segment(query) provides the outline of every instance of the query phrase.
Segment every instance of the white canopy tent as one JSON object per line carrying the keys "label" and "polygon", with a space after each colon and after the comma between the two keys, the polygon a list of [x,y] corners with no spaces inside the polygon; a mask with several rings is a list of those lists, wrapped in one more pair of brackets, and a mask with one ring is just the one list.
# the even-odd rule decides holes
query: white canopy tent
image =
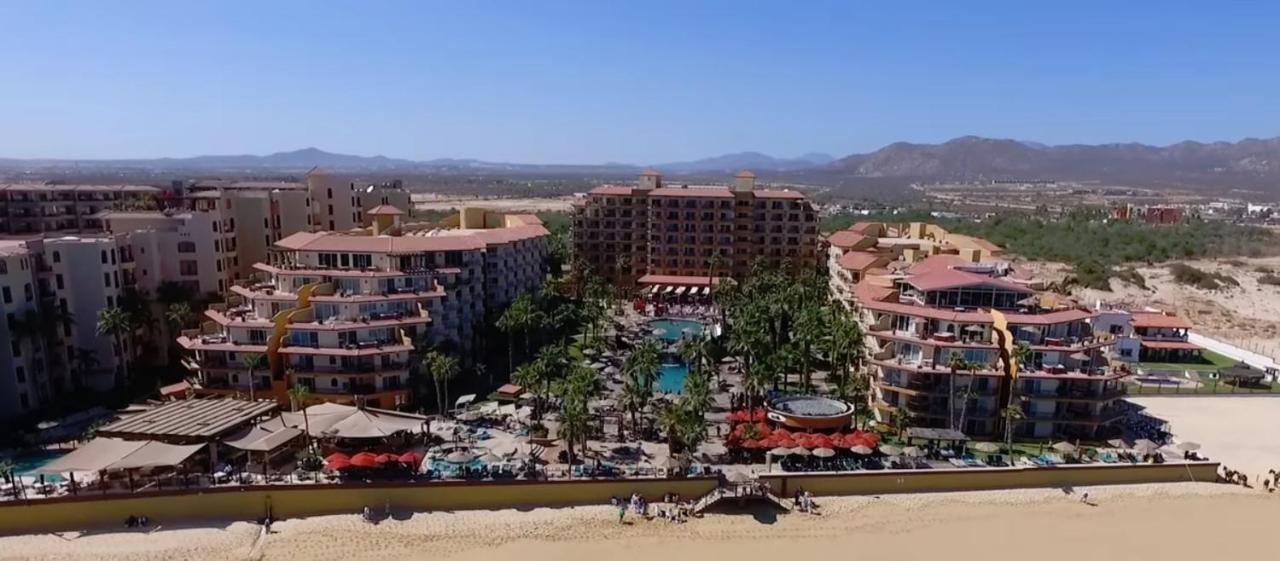
{"label": "white canopy tent", "polygon": [[98,438],[35,470],[38,473],[93,472],[156,467],[172,467],[180,464],[206,445],[201,444],[189,445],[175,445],[154,441],[131,441],[114,438]]}
{"label": "white canopy tent", "polygon": [[311,406],[306,409],[306,417],[300,412],[288,412],[262,424],[274,430],[278,427],[309,428],[309,432],[312,437],[329,437],[358,439],[365,438],[384,438],[398,432],[405,432],[420,434],[425,432],[428,418],[420,415],[382,409],[358,407],[333,403],[326,403]]}

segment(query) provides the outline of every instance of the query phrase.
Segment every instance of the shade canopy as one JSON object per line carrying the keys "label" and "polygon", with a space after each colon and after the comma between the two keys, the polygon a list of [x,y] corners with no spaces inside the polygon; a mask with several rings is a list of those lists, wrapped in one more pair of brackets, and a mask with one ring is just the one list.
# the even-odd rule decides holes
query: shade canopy
{"label": "shade canopy", "polygon": [[169,402],[142,413],[132,415],[101,428],[97,432],[101,436],[146,440],[159,438],[208,439],[236,431],[256,419],[273,412],[278,408],[276,401],[252,401],[228,399],[192,399]]}
{"label": "shade canopy", "polygon": [[1001,447],[999,444],[992,442],[979,442],[972,445],[972,449],[985,453],[995,453],[1000,451]]}
{"label": "shade canopy", "polygon": [[835,456],[835,451],[829,448],[817,448],[812,451],[813,455],[820,458],[827,458]]}
{"label": "shade canopy", "polygon": [[406,432],[418,434],[425,432],[428,418],[424,416],[382,409],[352,406],[333,403],[323,403],[306,408],[306,419],[301,412],[288,412],[261,424],[269,429],[275,430],[286,427],[309,429],[312,437],[331,437],[353,439],[384,438],[399,432]]}
{"label": "shade canopy", "polygon": [[959,431],[950,429],[919,427],[908,427],[905,434],[909,438],[917,438],[925,440],[938,441],[966,441],[970,439],[963,433]]}
{"label": "shade canopy", "polygon": [[35,470],[39,473],[91,472],[158,467],[170,467],[178,465],[200,450],[204,445],[200,444],[188,445],[175,445],[153,441],[129,441],[115,438],[106,437],[96,439],[57,459]]}
{"label": "shade canopy", "polygon": [[273,430],[259,425],[247,429],[227,440],[222,442],[231,447],[247,451],[265,452],[274,450],[286,444],[303,433],[300,429],[289,427],[278,427]]}
{"label": "shade canopy", "polygon": [[1077,447],[1069,442],[1064,441],[1058,442],[1052,445],[1051,448],[1059,452],[1066,453],[1072,453],[1076,451]]}
{"label": "shade canopy", "polygon": [[455,407],[462,407],[472,402],[477,398],[476,394],[467,394],[459,397],[455,402]]}
{"label": "shade canopy", "polygon": [[1200,444],[1193,442],[1188,441],[1177,444],[1176,448],[1181,451],[1191,452],[1199,450],[1202,446]]}
{"label": "shade canopy", "polygon": [[1263,371],[1255,369],[1243,362],[1239,362],[1232,366],[1220,369],[1217,372],[1219,377],[1225,380],[1261,381],[1266,375]]}

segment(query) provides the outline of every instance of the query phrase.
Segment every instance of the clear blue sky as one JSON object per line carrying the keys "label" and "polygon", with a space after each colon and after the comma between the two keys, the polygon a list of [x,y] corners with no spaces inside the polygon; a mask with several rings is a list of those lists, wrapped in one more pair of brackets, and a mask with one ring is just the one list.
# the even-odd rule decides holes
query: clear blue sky
{"label": "clear blue sky", "polygon": [[465,157],[524,162],[662,162],[751,149],[784,156],[816,150],[844,156],[895,141],[935,142],[970,133],[1051,143],[1208,140],[1280,135],[1280,2],[1075,1],[1067,2],[908,2],[592,1],[310,2],[85,1],[17,0],[0,3],[0,156],[114,158],[269,152],[316,146],[331,151],[410,158]]}

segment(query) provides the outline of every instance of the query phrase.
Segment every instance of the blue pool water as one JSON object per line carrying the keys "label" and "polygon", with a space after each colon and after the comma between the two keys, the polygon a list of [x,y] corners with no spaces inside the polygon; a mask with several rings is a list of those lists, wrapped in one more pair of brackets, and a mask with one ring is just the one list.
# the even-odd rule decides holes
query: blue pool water
{"label": "blue pool water", "polygon": [[[64,452],[55,452],[42,451],[27,453],[11,458],[15,466],[15,472],[20,475],[38,480],[40,474],[32,472],[35,470],[49,463],[65,454]],[[45,480],[50,483],[57,483],[63,481],[64,478],[58,474],[45,474]]]}
{"label": "blue pool water", "polygon": [[692,320],[670,319],[658,319],[650,322],[649,325],[652,330],[659,330],[663,333],[658,336],[662,339],[669,342],[677,341],[687,334],[692,335],[700,335],[704,329],[704,325],[700,322]]}
{"label": "blue pool water", "polygon": [[662,364],[660,371],[660,375],[657,382],[657,388],[660,393],[670,393],[675,394],[682,393],[683,386],[688,374],[688,369],[687,365],[681,364]]}

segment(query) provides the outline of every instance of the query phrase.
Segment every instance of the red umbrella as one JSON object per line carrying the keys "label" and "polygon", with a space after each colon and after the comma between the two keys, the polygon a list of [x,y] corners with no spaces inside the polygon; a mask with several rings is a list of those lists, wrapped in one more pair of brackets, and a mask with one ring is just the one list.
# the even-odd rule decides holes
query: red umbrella
{"label": "red umbrella", "polygon": [[814,448],[833,448],[834,442],[832,438],[825,435],[817,435],[809,439],[810,446]]}
{"label": "red umbrella", "polygon": [[375,459],[376,463],[380,465],[384,465],[390,463],[395,463],[399,461],[399,456],[395,454],[387,453],[378,455]]}
{"label": "red umbrella", "polygon": [[326,462],[337,460],[350,461],[350,456],[340,452],[336,452],[331,454],[325,458]]}
{"label": "red umbrella", "polygon": [[782,427],[780,427],[774,430],[773,430],[772,434],[785,438],[790,437],[793,433]]}
{"label": "red umbrella", "polygon": [[748,439],[741,442],[741,448],[754,449],[761,448],[761,441]]}
{"label": "red umbrella", "polygon": [[350,465],[357,467],[370,468],[378,466],[377,456],[369,452],[361,452],[350,458]]}
{"label": "red umbrella", "polygon": [[784,438],[777,441],[774,447],[793,448],[799,447],[799,444],[794,440],[790,438]]}
{"label": "red umbrella", "polygon": [[330,470],[335,471],[345,469],[351,466],[351,464],[349,460],[342,458],[335,458],[326,461],[326,467]]}
{"label": "red umbrella", "polygon": [[763,409],[757,409],[752,416],[753,419],[757,421],[763,421],[767,419],[767,412]]}
{"label": "red umbrella", "polygon": [[421,463],[423,459],[423,455],[418,452],[410,451],[403,454],[396,459],[401,463],[407,464],[415,467]]}

